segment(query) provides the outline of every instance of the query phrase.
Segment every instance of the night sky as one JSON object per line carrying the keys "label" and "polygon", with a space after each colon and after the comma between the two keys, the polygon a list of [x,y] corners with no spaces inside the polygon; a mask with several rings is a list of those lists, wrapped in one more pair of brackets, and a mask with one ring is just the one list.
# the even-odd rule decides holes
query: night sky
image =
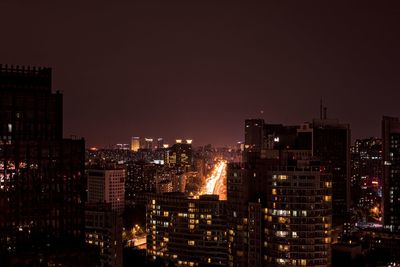
{"label": "night sky", "polygon": [[0,0],[0,63],[53,67],[53,89],[64,92],[64,133],[67,138],[71,134],[85,137],[88,145],[103,146],[119,142],[129,143],[131,136],[161,136],[171,141],[178,137],[193,138],[195,146],[210,143],[217,145],[231,144],[243,139],[244,119],[262,116],[267,122],[293,124],[309,121],[319,115],[319,101],[321,97],[328,108],[328,117],[338,118],[351,124],[353,138],[380,136],[380,121],[382,115],[400,116],[400,3],[384,4],[379,1],[352,1],[360,4],[333,1],[244,1],[240,4],[234,1],[87,1],[40,1]]}

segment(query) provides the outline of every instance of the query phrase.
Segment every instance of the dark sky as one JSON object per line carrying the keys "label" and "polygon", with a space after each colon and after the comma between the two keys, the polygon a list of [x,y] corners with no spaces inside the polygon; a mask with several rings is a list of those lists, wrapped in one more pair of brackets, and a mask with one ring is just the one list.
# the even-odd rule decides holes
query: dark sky
{"label": "dark sky", "polygon": [[168,139],[192,137],[195,144],[230,144],[243,139],[243,119],[258,117],[263,109],[265,121],[295,124],[310,120],[318,115],[321,96],[328,107],[328,117],[335,117],[351,124],[353,138],[380,135],[380,119],[382,115],[400,116],[400,6],[394,1],[351,1],[274,1],[244,2],[226,1],[113,1],[109,0],[61,1],[42,1],[0,0],[0,63],[46,66],[53,67],[53,87],[64,92],[64,127],[65,137],[71,134],[86,137],[88,145],[106,145],[118,142],[129,142],[131,136],[162,136]]}

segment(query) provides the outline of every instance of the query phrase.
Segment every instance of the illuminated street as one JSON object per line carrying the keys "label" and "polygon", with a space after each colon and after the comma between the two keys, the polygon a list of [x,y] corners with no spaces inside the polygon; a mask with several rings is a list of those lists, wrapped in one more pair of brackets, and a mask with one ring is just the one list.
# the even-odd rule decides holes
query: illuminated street
{"label": "illuminated street", "polygon": [[221,200],[226,200],[226,165],[227,167],[226,161],[220,160],[215,166],[211,173],[210,177],[207,178],[206,183],[206,184],[200,194],[214,194],[219,195]]}

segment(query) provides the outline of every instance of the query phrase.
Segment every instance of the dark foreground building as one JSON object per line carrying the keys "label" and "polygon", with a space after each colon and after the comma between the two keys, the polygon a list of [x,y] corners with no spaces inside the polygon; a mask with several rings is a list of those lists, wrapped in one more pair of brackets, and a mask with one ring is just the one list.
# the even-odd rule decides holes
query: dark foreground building
{"label": "dark foreground building", "polygon": [[383,151],[382,155],[383,165],[383,182],[382,186],[383,190],[383,199],[382,203],[383,209],[383,226],[391,231],[400,232],[400,158],[400,122],[398,118],[388,117],[384,116],[382,120],[382,129]]}
{"label": "dark foreground building", "polygon": [[[55,254],[60,255],[65,254],[71,261],[69,254],[70,248],[78,249],[84,242],[84,205],[85,191],[84,168],[84,140],[63,139],[62,110],[62,93],[51,93],[51,69],[45,68],[17,67],[0,65],[0,256],[0,266],[6,265],[5,261],[24,258],[20,255],[33,255],[26,257],[46,258],[55,263],[60,262],[48,255]],[[79,250],[70,255],[80,254]]]}

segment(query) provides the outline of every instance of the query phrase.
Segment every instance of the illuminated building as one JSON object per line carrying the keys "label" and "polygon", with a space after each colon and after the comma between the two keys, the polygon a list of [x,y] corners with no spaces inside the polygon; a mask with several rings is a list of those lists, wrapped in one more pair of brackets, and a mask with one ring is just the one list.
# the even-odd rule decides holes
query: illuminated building
{"label": "illuminated building", "polygon": [[400,230],[400,122],[398,118],[388,117],[384,116],[382,122],[382,133],[383,149],[382,153],[383,167],[383,178],[382,182],[383,194],[383,200],[382,204],[383,208],[383,221],[384,227],[392,231],[397,232]]}
{"label": "illuminated building", "polygon": [[123,150],[127,151],[131,149],[130,148],[129,144],[119,143],[117,144],[115,144],[114,147],[116,150]]}
{"label": "illuminated building", "polygon": [[157,183],[157,193],[164,193],[173,192],[173,186],[171,181],[167,180],[164,180]]}
{"label": "illuminated building", "polygon": [[158,257],[171,260],[177,266],[227,266],[226,218],[226,209],[224,201],[219,201],[217,195],[206,195],[202,196],[198,199],[189,199],[185,195],[176,193],[169,193],[165,194],[159,194],[150,196],[147,206],[146,216],[147,244],[147,254],[149,258],[154,260]]}
{"label": "illuminated building", "polygon": [[229,261],[228,266],[277,266],[283,265],[296,266],[326,266],[330,264],[330,251],[332,211],[331,177],[320,168],[319,163],[302,160],[290,165],[281,165],[278,160],[265,159],[254,162],[238,164],[233,163],[228,166],[228,241]]}
{"label": "illuminated building", "polygon": [[153,139],[151,138],[145,138],[144,140],[143,149],[150,150],[150,151],[153,150]]}
{"label": "illuminated building", "polygon": [[125,170],[123,169],[105,167],[105,168],[87,169],[88,193],[88,202],[93,203],[111,203],[111,208],[119,214],[123,214],[125,203]]}
{"label": "illuminated building", "polygon": [[136,152],[140,149],[140,137],[132,137],[131,142],[131,151]]}
{"label": "illuminated building", "polygon": [[125,196],[127,200],[134,200],[138,193],[149,192],[155,192],[156,188],[156,179],[157,167],[155,164],[149,163],[143,160],[139,160],[141,161],[129,162],[126,165],[127,174],[125,186]]}
{"label": "illuminated building", "polygon": [[330,250],[332,214],[331,216],[332,197],[331,190],[332,184],[330,175],[322,174],[319,166],[295,167],[291,166],[278,171],[271,171],[271,175],[268,175],[268,181],[270,197],[267,201],[266,207],[263,211],[264,223],[263,252],[263,258],[266,262],[265,266],[278,266],[282,265],[301,266],[326,266],[330,265],[331,259]]}
{"label": "illuminated building", "polygon": [[86,243],[90,245],[95,246],[98,248],[100,255],[100,262],[101,266],[122,267],[122,251],[123,247],[122,240],[122,217],[118,216],[117,212],[112,210],[111,203],[87,203],[85,210],[85,235]]}
{"label": "illuminated building", "polygon": [[[264,137],[260,150],[254,149],[245,149],[242,163],[228,163],[227,178],[228,266],[243,267],[274,266],[330,266],[331,258],[330,250],[332,222],[332,176],[328,167],[313,154],[313,124],[304,124],[300,126],[285,126],[278,124],[268,124],[262,123]],[[261,122],[252,120],[253,127]]]}
{"label": "illuminated building", "polygon": [[84,242],[84,212],[85,190],[84,168],[85,144],[83,139],[63,139],[62,96],[60,92],[52,93],[51,84],[51,68],[16,67],[0,65],[0,256],[0,265],[7,256],[18,258],[20,253],[28,253],[32,251],[35,258],[42,250],[51,251],[58,250],[58,254],[63,254],[67,248],[79,248]]}
{"label": "illuminated building", "polygon": [[351,167],[352,199],[359,208],[365,208],[367,212],[371,207],[376,207],[381,205],[382,187],[382,140],[377,138],[370,138],[366,139],[357,139],[351,149]]}
{"label": "illuminated building", "polygon": [[168,161],[169,165],[175,167],[179,169],[183,172],[185,171],[189,171],[192,167],[193,163],[193,156],[192,145],[187,143],[177,142],[177,143],[172,146],[172,147],[167,150],[169,150],[168,157]]}

